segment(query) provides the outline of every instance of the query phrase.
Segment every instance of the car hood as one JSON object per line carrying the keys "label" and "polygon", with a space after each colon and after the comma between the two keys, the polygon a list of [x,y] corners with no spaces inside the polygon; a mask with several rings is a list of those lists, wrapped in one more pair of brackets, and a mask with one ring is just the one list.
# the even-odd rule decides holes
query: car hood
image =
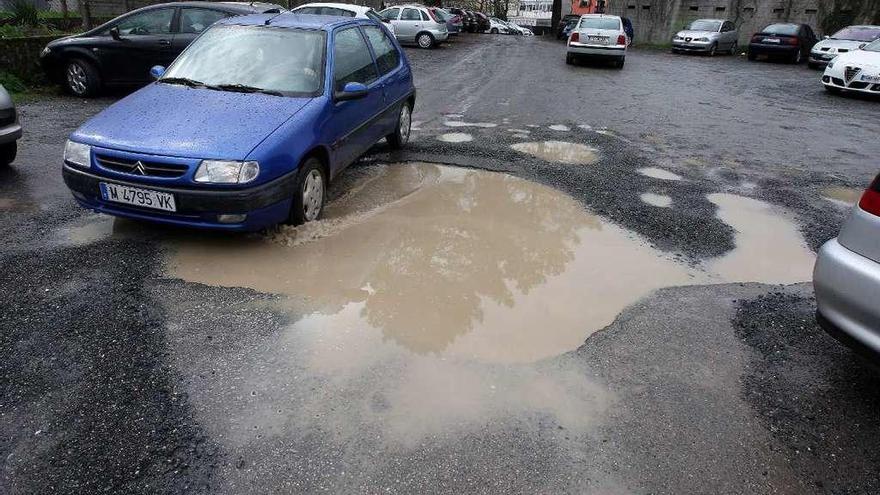
{"label": "car hood", "polygon": [[274,96],[264,94],[228,92],[166,84],[153,83],[112,105],[84,124],[70,138],[95,146],[127,151],[188,158],[245,159],[252,150],[282,124],[303,108],[312,99]]}
{"label": "car hood", "polygon": [[839,54],[834,60],[835,66],[844,64],[851,65],[857,65],[858,67],[876,69],[880,72],[880,52],[876,52],[860,50]]}
{"label": "car hood", "polygon": [[699,38],[704,37],[709,37],[709,38],[717,36],[720,33],[709,31],[697,31],[685,30],[677,33],[678,36],[683,37]]}
{"label": "car hood", "polygon": [[822,48],[828,48],[827,53],[836,53],[841,49],[848,51],[854,51],[859,49],[861,45],[865,44],[865,42],[849,40],[826,39],[816,43],[811,51],[827,51]]}

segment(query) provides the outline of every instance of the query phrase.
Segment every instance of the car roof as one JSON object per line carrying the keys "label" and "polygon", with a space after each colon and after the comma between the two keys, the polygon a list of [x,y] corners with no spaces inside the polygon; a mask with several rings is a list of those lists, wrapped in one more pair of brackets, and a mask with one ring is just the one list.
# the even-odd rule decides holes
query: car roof
{"label": "car roof", "polygon": [[372,20],[349,17],[303,14],[298,14],[294,12],[285,12],[280,14],[256,14],[229,18],[219,21],[218,24],[237,25],[270,25],[274,27],[314,29],[325,30],[331,30],[339,26],[350,24],[375,24]]}
{"label": "car roof", "polygon": [[293,10],[299,9],[305,7],[322,7],[337,8],[352,11],[359,13],[364,13],[372,9],[371,7],[344,3],[320,2],[311,2],[295,7]]}
{"label": "car roof", "polygon": [[205,1],[183,1],[152,5],[149,8],[174,6],[193,7],[221,8],[225,10],[233,10],[245,13],[260,13],[272,9],[279,9],[284,12],[286,9],[279,5],[266,2],[246,2],[224,1],[213,2]]}

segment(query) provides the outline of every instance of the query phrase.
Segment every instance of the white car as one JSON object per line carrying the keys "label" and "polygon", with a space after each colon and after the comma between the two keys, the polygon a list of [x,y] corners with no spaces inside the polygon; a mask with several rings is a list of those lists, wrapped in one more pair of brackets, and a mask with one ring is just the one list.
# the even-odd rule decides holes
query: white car
{"label": "white car", "polygon": [[567,43],[566,63],[573,64],[577,58],[584,57],[612,60],[617,68],[623,68],[627,49],[629,42],[620,17],[611,15],[597,14],[586,14],[580,18],[577,26],[572,30]]}
{"label": "white car", "polygon": [[490,28],[486,32],[493,34],[510,34],[510,29],[508,25],[499,19],[493,17],[489,17],[490,24]]}
{"label": "white car", "polygon": [[388,19],[395,28],[394,33],[399,43],[414,43],[425,49],[432,48],[446,41],[449,36],[448,29],[445,19],[439,16],[435,11],[422,5],[413,4],[411,5],[399,5],[388,8],[378,13],[382,18]]}
{"label": "white car", "polygon": [[831,36],[827,36],[812,47],[809,57],[808,65],[812,68],[824,67],[828,62],[841,54],[857,50],[866,44],[880,38],[880,26],[868,25],[859,25],[857,26],[850,26],[840,30]]}
{"label": "white car", "polygon": [[382,24],[393,36],[394,32],[394,27],[388,20],[383,18],[370,7],[350,4],[338,3],[308,3],[293,9],[290,11],[298,14],[321,15],[349,17],[374,20]]}
{"label": "white car", "polygon": [[876,95],[880,95],[880,38],[866,45],[861,49],[844,53],[839,55],[828,63],[822,78],[823,85],[829,92],[836,93],[842,90]]}

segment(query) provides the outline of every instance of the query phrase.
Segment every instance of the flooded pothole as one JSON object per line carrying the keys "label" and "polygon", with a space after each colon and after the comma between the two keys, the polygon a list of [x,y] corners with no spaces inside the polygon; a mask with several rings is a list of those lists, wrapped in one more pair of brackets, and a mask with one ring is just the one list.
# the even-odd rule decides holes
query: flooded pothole
{"label": "flooded pothole", "polygon": [[859,189],[837,186],[832,187],[828,187],[821,190],[821,195],[827,200],[839,206],[848,208],[858,203],[864,191]]}
{"label": "flooded pothole", "polygon": [[664,169],[653,167],[646,167],[635,170],[640,174],[649,177],[661,180],[676,181],[682,180],[681,176],[670,171]]}
{"label": "flooded pothole", "polygon": [[584,165],[595,164],[599,159],[599,154],[597,149],[582,144],[559,141],[545,141],[541,142],[535,142],[517,143],[512,145],[513,149],[519,152],[527,154],[549,162],[556,162],[568,164],[575,164]]}
{"label": "flooded pothole", "polygon": [[446,133],[438,136],[438,140],[445,142],[452,143],[458,143],[469,142],[473,140],[473,136],[469,134],[465,133]]}
{"label": "flooded pothole", "polygon": [[640,196],[641,201],[652,206],[664,208],[670,207],[672,204],[672,198],[666,195],[662,195],[653,193],[642,193]]}
{"label": "flooded pothole", "polygon": [[445,121],[443,126],[450,127],[466,127],[489,128],[493,128],[499,125],[495,123],[483,122],[476,122],[454,121]]}
{"label": "flooded pothole", "polygon": [[565,132],[570,131],[570,127],[566,125],[560,124],[554,124],[549,126],[549,129],[556,131],[558,131]]}

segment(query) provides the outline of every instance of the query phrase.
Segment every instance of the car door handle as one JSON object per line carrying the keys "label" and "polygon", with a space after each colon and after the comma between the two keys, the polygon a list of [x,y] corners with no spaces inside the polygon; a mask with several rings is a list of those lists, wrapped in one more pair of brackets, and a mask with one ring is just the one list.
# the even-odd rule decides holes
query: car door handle
{"label": "car door handle", "polygon": [[162,46],[169,46],[171,45],[171,41],[169,40],[163,40],[165,39],[157,41],[159,42],[157,43]]}

